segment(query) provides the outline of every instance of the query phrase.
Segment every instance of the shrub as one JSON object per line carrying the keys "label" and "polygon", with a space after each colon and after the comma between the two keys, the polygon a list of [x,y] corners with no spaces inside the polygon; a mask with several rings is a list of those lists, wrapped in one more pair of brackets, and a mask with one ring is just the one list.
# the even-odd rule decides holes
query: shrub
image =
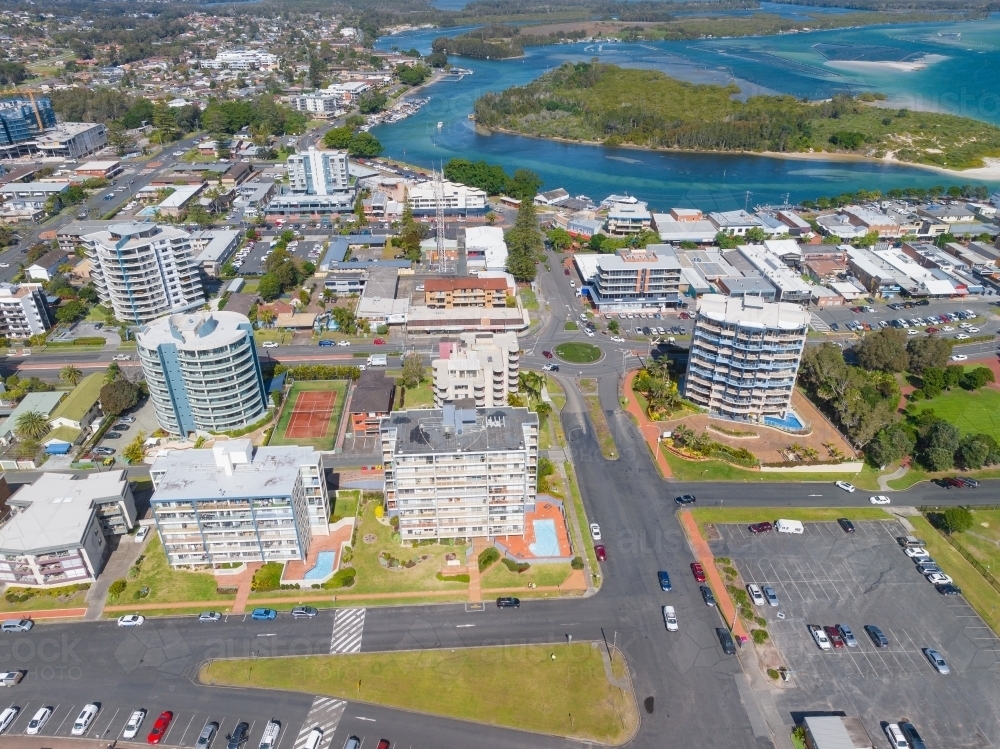
{"label": "shrub", "polygon": [[342,568],[333,575],[330,580],[323,584],[324,588],[332,589],[350,587],[354,585],[357,572],[355,568]]}
{"label": "shrub", "polygon": [[384,515],[384,509],[382,505],[377,505],[374,510],[374,514],[375,518],[381,520]]}
{"label": "shrub", "polygon": [[715,560],[719,565],[725,565],[727,566],[732,564],[731,559],[727,557],[716,557]]}
{"label": "shrub", "polygon": [[584,561],[582,557],[576,555],[571,562],[571,568],[575,570],[580,570],[584,569]]}
{"label": "shrub", "polygon": [[767,627],[767,621],[764,617],[756,616],[753,620],[758,627],[765,628]]}
{"label": "shrub", "polygon": [[255,592],[264,592],[276,590],[280,589],[280,581],[283,565],[277,562],[268,562],[258,569],[254,574],[251,584],[251,590]]}
{"label": "shrub", "polygon": [[761,645],[768,641],[769,637],[769,633],[762,629],[752,629],[751,634],[752,638],[755,644]]}
{"label": "shrub", "polygon": [[482,551],[478,558],[478,567],[481,574],[484,571],[500,559],[500,553],[495,547],[491,547]]}
{"label": "shrub", "polygon": [[467,574],[462,574],[446,576],[439,572],[436,576],[437,580],[444,582],[453,582],[470,583],[470,576]]}
{"label": "shrub", "polygon": [[108,590],[109,597],[115,598],[119,597],[125,590],[127,586],[127,581],[124,579],[118,579],[111,583]]}
{"label": "shrub", "polygon": [[526,563],[519,563],[508,558],[504,558],[500,561],[512,572],[521,573],[530,568],[530,564]]}
{"label": "shrub", "polygon": [[767,676],[773,680],[777,680],[780,678],[780,674],[778,670],[771,668],[767,668]]}

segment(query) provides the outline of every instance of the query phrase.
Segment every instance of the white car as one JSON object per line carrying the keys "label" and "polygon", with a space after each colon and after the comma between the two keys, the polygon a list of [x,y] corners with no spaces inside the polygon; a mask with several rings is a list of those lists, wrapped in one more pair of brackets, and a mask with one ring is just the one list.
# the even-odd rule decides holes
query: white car
{"label": "white car", "polygon": [[755,584],[748,584],[746,587],[748,593],[754,605],[761,606],[766,605],[766,601],[759,585]]}
{"label": "white car", "polygon": [[910,749],[910,745],[904,736],[898,724],[894,723],[887,724],[884,729],[891,745],[895,749]]}
{"label": "white car", "polygon": [[820,650],[830,650],[832,646],[829,639],[821,626],[812,624],[807,627]]}
{"label": "white car", "polygon": [[120,627],[124,627],[141,626],[144,621],[144,616],[135,614],[133,615],[124,615],[117,620],[117,625]]}
{"label": "white car", "polygon": [[920,547],[910,547],[903,550],[908,557],[917,559],[922,558],[929,558],[930,554],[924,548]]}
{"label": "white car", "polygon": [[149,526],[141,526],[137,532],[134,538],[135,543],[141,543],[145,540],[149,533]]}
{"label": "white car", "polygon": [[7,263],[0,263],[0,268],[9,268],[11,264]]}
{"label": "white car", "polygon": [[131,713],[123,731],[122,738],[128,740],[134,739],[138,734],[147,712],[145,709],[138,709]]}
{"label": "white car", "polygon": [[950,361],[957,362],[962,362],[968,360],[968,356],[963,354],[955,354],[950,357]]}
{"label": "white car", "polygon": [[939,585],[952,584],[953,580],[950,576],[944,573],[933,572],[926,575],[927,580],[934,585]]}
{"label": "white car", "polygon": [[0,712],[0,734],[4,733],[18,715],[20,708],[16,706],[11,706]]}
{"label": "white car", "polygon": [[663,615],[666,628],[669,631],[678,631],[678,623],[674,607],[672,606],[664,606],[662,610]]}
{"label": "white car", "polygon": [[262,343],[263,348],[275,348],[279,347],[279,346],[278,342],[272,341],[266,341]]}
{"label": "white car", "polygon": [[954,331],[954,327],[949,325],[945,325],[940,329],[944,332],[952,332]]}
{"label": "white car", "polygon": [[350,341],[342,340],[337,343],[337,346],[344,347],[348,347],[352,344],[351,343]]}
{"label": "white car", "polygon": [[585,329],[584,331],[587,336],[590,337],[594,337],[595,333],[589,329]]}
{"label": "white car", "polygon": [[613,342],[620,343],[625,341],[622,337],[616,335],[611,337],[610,340]]}
{"label": "white car", "polygon": [[602,539],[601,531],[599,525],[595,523],[590,524],[590,529],[591,535],[593,540],[598,541]]}
{"label": "white car", "polygon": [[886,505],[890,504],[890,498],[884,495],[879,495],[875,496],[871,496],[869,500],[872,505]]}
{"label": "white car", "polygon": [[126,354],[118,354],[113,357],[113,361],[131,361],[131,356]]}
{"label": "white car", "polygon": [[919,334],[918,330],[912,329],[908,329],[907,331],[907,335],[910,336],[914,336]]}
{"label": "white car", "polygon": [[980,329],[975,327],[968,327],[970,328],[966,328],[967,332],[975,334],[980,332]]}
{"label": "white car", "polygon": [[843,481],[838,481],[834,484],[839,488],[850,493],[855,492],[855,487],[851,484],[847,482]]}
{"label": "white car", "polygon": [[176,151],[171,154],[175,157],[179,157],[184,156],[185,152],[183,151]]}
{"label": "white car", "polygon": [[42,707],[35,713],[24,732],[29,735],[37,735],[47,722],[52,714],[52,708],[48,707]]}
{"label": "white car", "polygon": [[961,333],[955,336],[955,340],[967,340],[971,337],[970,336],[963,333]]}
{"label": "white car", "polygon": [[81,711],[78,717],[71,728],[71,735],[76,736],[83,736],[98,713],[100,708],[95,704],[92,703],[85,706]]}

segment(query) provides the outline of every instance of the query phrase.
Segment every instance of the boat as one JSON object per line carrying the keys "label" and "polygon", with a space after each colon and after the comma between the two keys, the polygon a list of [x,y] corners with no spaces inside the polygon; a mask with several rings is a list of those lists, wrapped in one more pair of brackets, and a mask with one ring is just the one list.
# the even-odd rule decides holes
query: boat
{"label": "boat", "polygon": [[470,120],[475,120],[475,115],[472,113],[471,113],[467,115],[467,118]]}
{"label": "boat", "polygon": [[437,124],[437,129],[442,129],[443,127],[443,123],[442,121],[438,121]]}
{"label": "boat", "polygon": [[271,719],[265,728],[259,745],[259,749],[274,749],[276,748],[281,726],[280,722],[275,719]]}

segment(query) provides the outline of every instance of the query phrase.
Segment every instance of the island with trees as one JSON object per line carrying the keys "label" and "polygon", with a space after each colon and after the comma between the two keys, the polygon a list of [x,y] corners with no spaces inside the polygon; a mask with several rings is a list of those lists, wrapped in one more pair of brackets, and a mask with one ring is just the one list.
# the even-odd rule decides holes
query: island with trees
{"label": "island with trees", "polygon": [[751,97],[745,102],[735,98],[741,91],[734,83],[727,86],[695,84],[677,80],[655,70],[629,69],[597,62],[566,63],[524,86],[488,93],[475,101],[476,124],[487,129],[548,138],[654,149],[801,154],[845,154],[960,170],[984,166],[984,158],[1000,156],[1000,128],[977,120],[946,114],[877,107],[884,96],[878,94],[838,95],[827,101],[807,102],[787,95]]}

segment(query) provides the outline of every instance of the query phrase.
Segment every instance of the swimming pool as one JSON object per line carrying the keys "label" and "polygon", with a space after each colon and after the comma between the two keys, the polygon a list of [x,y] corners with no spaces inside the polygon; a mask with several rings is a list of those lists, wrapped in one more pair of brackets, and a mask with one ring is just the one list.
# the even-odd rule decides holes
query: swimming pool
{"label": "swimming pool", "polygon": [[529,545],[529,549],[534,556],[538,557],[559,557],[560,553],[554,520],[550,519],[532,520],[535,533],[535,542]]}
{"label": "swimming pool", "polygon": [[303,579],[310,580],[323,579],[328,577],[332,574],[335,557],[335,552],[331,551],[322,551],[318,553],[316,566],[309,570],[304,574]]}
{"label": "swimming pool", "polygon": [[800,430],[805,426],[795,413],[790,408],[786,413],[785,419],[778,419],[774,417],[766,416],[762,419],[766,425],[780,429],[791,430]]}

